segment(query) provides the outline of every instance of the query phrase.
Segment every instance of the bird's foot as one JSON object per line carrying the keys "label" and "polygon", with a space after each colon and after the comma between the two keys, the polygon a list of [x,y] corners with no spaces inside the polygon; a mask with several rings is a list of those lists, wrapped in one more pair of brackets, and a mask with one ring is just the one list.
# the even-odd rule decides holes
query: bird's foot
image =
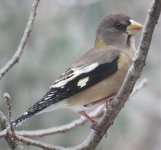
{"label": "bird's foot", "polygon": [[79,113],[91,122],[92,126],[91,124],[91,128],[94,130],[97,130],[97,121],[95,120],[91,117],[84,111],[80,111]]}

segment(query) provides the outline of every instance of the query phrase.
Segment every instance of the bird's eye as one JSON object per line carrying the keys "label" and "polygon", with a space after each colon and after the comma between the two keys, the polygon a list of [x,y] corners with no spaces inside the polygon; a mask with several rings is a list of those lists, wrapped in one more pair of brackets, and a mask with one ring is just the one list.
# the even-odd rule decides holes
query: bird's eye
{"label": "bird's eye", "polygon": [[123,29],[124,28],[123,24],[119,23],[121,22],[116,22],[115,24],[115,28],[118,29]]}

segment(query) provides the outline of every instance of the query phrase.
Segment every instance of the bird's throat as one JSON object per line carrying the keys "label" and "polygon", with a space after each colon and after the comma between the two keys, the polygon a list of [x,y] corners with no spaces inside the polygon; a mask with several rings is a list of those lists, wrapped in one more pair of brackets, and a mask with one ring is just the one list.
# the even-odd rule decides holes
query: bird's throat
{"label": "bird's throat", "polygon": [[107,49],[108,47],[109,46],[97,37],[95,43],[95,47],[98,48]]}

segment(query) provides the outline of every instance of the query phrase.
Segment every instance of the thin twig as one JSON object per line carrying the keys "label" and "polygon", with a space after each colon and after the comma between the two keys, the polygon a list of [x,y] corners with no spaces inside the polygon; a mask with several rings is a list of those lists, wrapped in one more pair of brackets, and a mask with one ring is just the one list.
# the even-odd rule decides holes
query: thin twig
{"label": "thin twig", "polygon": [[27,144],[27,145],[31,145],[42,148],[42,149],[49,150],[63,150],[63,147],[56,146],[54,145],[46,144],[46,143],[31,139],[25,137],[10,133],[10,136],[17,140]]}
{"label": "thin twig", "polygon": [[4,93],[3,97],[4,97],[6,103],[8,108],[8,118],[10,127],[12,132],[14,132],[14,130],[12,126],[12,118],[11,114],[12,116],[11,111],[11,95],[10,97],[9,93]]}
{"label": "thin twig", "polygon": [[0,81],[4,75],[17,63],[18,63],[23,52],[23,51],[28,39],[33,27],[34,19],[35,21],[36,12],[38,5],[38,4],[40,0],[35,0],[34,4],[33,2],[31,13],[29,18],[27,24],[26,28],[20,42],[16,51],[12,57],[5,65],[0,71]]}

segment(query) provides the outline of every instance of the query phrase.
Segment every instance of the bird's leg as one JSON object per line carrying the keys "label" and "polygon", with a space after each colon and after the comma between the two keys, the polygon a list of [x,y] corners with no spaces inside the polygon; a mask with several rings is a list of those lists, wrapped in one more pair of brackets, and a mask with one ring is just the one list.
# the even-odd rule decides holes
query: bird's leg
{"label": "bird's leg", "polygon": [[[106,109],[111,109],[110,101],[111,102],[113,100],[114,96],[111,96],[104,98],[97,101],[93,103],[87,105],[85,106],[89,106],[88,107],[96,104],[99,103],[105,102],[106,103],[105,107],[106,105]],[[92,118],[84,111],[80,111],[79,113],[87,119],[92,123],[91,128],[95,130],[97,129],[97,122]]]}
{"label": "bird's leg", "polygon": [[84,111],[82,111],[78,112],[92,123],[91,128],[95,130],[96,130],[97,126],[97,121],[96,121],[92,118]]}
{"label": "bird's leg", "polygon": [[85,105],[83,106],[89,107],[97,104],[101,104],[105,103],[109,104],[109,102],[113,100],[114,96],[113,94],[112,96],[110,96],[103,98],[91,103]]}

